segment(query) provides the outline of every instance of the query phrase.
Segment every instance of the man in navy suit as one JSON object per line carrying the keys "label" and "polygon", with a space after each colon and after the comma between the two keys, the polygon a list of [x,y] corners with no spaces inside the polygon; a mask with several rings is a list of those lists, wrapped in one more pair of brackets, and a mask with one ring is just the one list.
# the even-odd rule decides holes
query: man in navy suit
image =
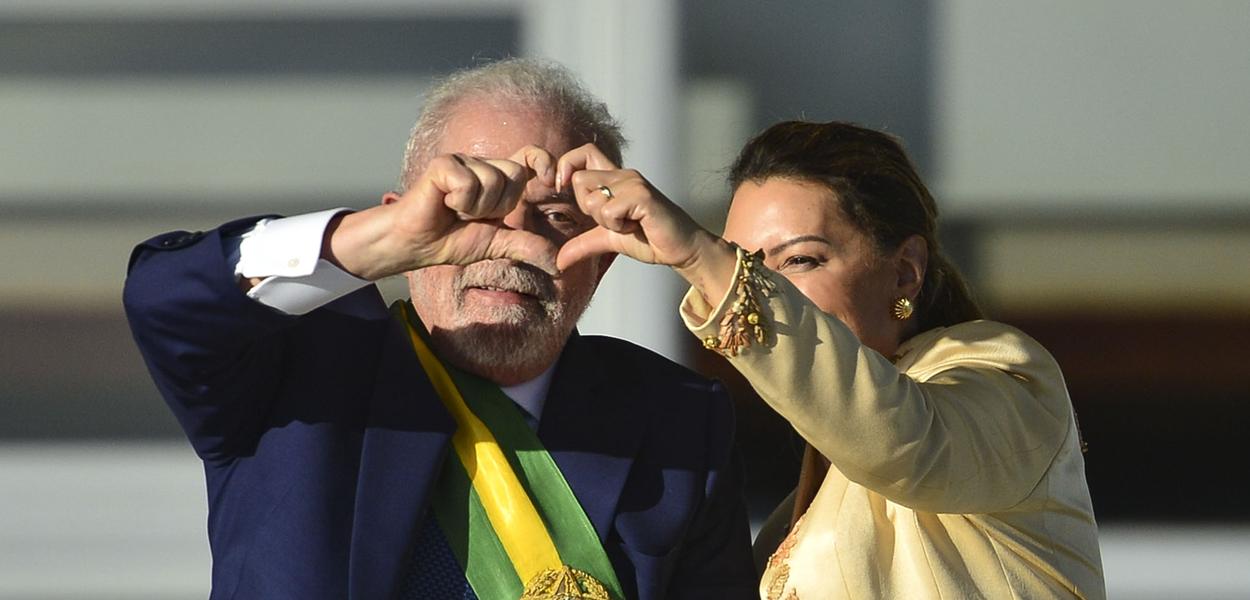
{"label": "man in navy suit", "polygon": [[554,260],[561,243],[594,226],[555,172],[557,156],[592,141],[619,165],[622,139],[609,114],[562,67],[513,59],[455,75],[432,92],[407,146],[400,192],[386,194],[380,206],[357,212],[340,209],[293,217],[242,219],[206,233],[173,232],[144,242],[133,253],[123,298],[133,332],[154,379],[204,463],[209,501],[208,534],[213,557],[212,598],[476,598],[429,507],[442,471],[457,456],[449,441],[458,428],[415,357],[407,330],[387,310],[371,282],[401,272],[407,275],[414,309],[439,360],[498,386],[518,405],[583,509],[626,598],[750,598],[756,594],[730,401],[721,386],[623,340],[580,335],[573,329],[610,261],[587,260],[557,273]]}

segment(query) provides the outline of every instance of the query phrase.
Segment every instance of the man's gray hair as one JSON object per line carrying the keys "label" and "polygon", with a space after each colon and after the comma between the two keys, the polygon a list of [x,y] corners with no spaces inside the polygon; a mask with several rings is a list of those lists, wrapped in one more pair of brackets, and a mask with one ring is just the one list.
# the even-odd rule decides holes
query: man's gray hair
{"label": "man's gray hair", "polygon": [[418,177],[433,157],[449,122],[457,109],[466,101],[484,101],[500,107],[518,106],[537,111],[564,128],[574,143],[595,143],[616,165],[621,165],[622,150],[626,142],[620,131],[620,125],[609,112],[606,105],[592,96],[568,69],[553,62],[526,58],[512,58],[457,72],[446,78],[427,93],[424,107],[413,128],[406,146],[400,182],[400,192],[405,191]]}

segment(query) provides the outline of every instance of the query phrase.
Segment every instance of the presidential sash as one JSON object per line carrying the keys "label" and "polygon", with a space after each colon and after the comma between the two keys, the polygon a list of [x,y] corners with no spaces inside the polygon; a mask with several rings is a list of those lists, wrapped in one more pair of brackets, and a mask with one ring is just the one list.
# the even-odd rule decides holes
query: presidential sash
{"label": "presidential sash", "polygon": [[423,329],[409,302],[396,302],[391,311],[405,325],[418,358],[439,397],[458,424],[451,441],[455,460],[446,460],[432,498],[434,514],[475,593],[483,600],[508,599],[535,600],[624,600],[620,585],[594,528],[553,460],[524,420],[518,407],[494,384],[439,362],[422,337]]}

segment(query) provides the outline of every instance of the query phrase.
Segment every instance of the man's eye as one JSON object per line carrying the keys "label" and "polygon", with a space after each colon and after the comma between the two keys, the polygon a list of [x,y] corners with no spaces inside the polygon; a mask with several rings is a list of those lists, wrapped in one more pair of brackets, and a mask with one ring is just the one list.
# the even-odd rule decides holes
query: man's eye
{"label": "man's eye", "polygon": [[562,225],[574,224],[577,222],[570,215],[562,211],[552,210],[542,212],[544,216],[551,224]]}

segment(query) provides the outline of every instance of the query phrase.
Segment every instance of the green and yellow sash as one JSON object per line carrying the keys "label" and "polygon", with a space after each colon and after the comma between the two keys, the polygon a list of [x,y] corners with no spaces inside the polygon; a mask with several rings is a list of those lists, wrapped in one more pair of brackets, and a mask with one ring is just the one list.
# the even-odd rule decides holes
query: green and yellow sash
{"label": "green and yellow sash", "polygon": [[405,324],[415,352],[436,391],[459,427],[451,440],[456,459],[446,461],[432,498],[435,515],[473,590],[481,600],[510,599],[534,600],[561,599],[623,600],[620,584],[593,527],[556,464],[524,420],[518,408],[496,385],[441,363],[425,343],[422,327],[410,304],[397,301],[391,312]]}

